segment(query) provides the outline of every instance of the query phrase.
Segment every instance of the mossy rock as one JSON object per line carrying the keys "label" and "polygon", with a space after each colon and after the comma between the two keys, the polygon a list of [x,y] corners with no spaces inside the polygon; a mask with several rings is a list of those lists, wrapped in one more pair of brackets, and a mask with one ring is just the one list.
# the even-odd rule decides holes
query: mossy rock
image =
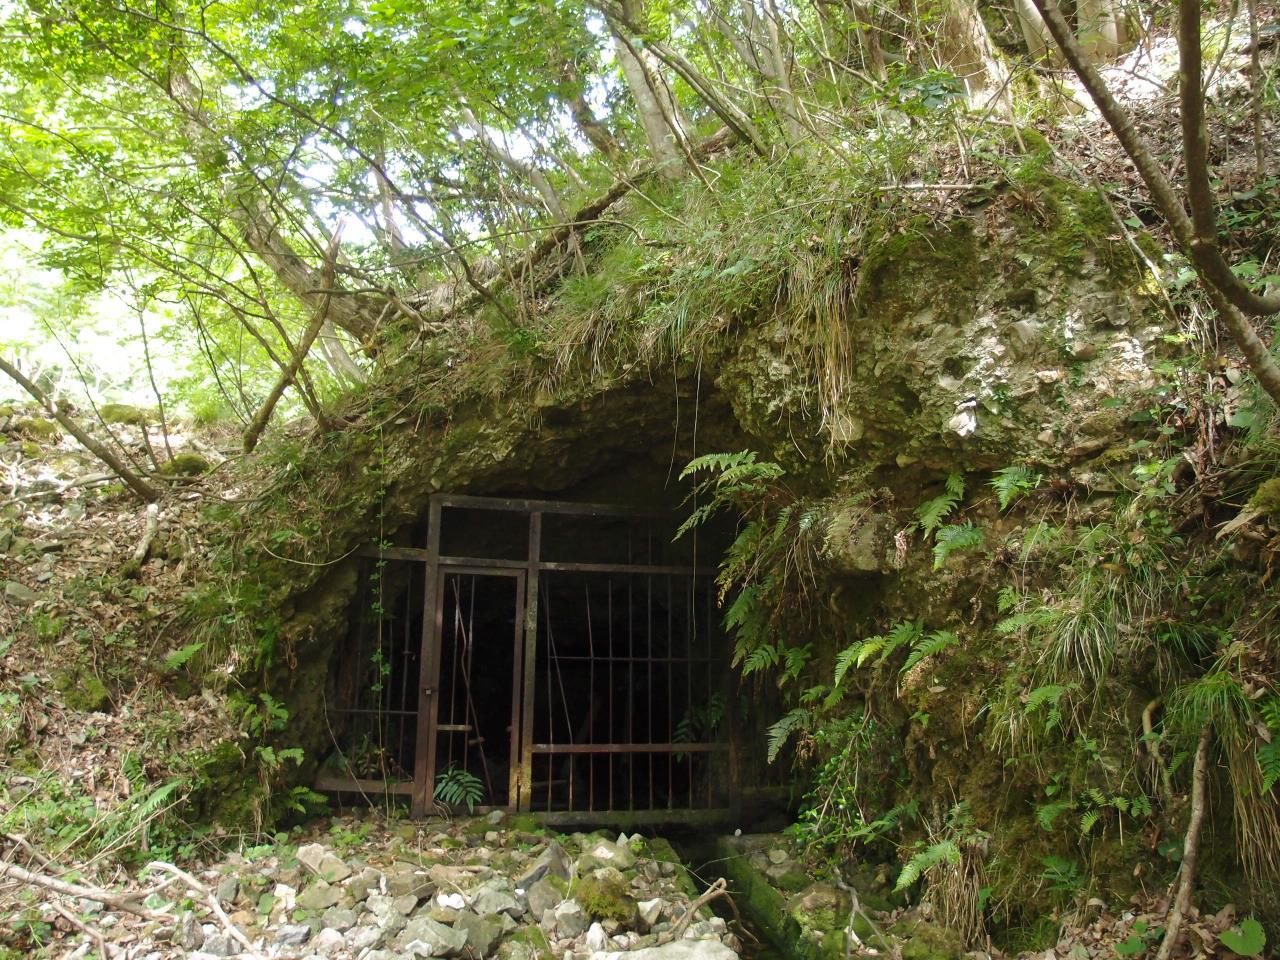
{"label": "mossy rock", "polygon": [[518,814],[509,818],[506,822],[507,827],[510,831],[525,834],[536,834],[540,835],[546,831],[539,823],[536,817],[530,814]]}
{"label": "mossy rock", "polygon": [[70,708],[84,712],[101,712],[107,710],[111,703],[110,693],[103,681],[94,674],[81,670],[67,670],[58,674],[55,679],[55,685],[63,695],[64,703]]}
{"label": "mossy rock", "polygon": [[1263,482],[1255,491],[1248,503],[1248,507],[1261,513],[1272,516],[1280,515],[1280,476]]}
{"label": "mossy rock", "polygon": [[521,929],[509,936],[499,947],[497,953],[499,960],[553,960],[554,955],[546,934],[538,926],[529,926]]}
{"label": "mossy rock", "polygon": [[624,923],[632,921],[636,914],[637,907],[635,899],[629,895],[629,888],[625,880],[620,877],[598,878],[594,876],[580,879],[573,892],[573,897],[588,915],[594,920],[600,921],[611,919]]}
{"label": "mossy rock", "polygon": [[156,418],[151,412],[143,408],[123,403],[108,403],[101,405],[98,409],[100,417],[105,423],[119,425],[146,426],[154,422]]}
{"label": "mossy rock", "polygon": [[916,917],[902,919],[890,929],[890,933],[901,939],[900,957],[904,960],[961,960],[966,954],[965,944],[958,932]]}
{"label": "mossy rock", "polygon": [[162,476],[173,477],[193,477],[202,475],[210,470],[210,464],[206,459],[197,454],[184,452],[176,454],[169,460],[160,465],[158,471]]}
{"label": "mossy rock", "polygon": [[38,417],[25,417],[18,420],[15,425],[19,433],[32,440],[52,442],[60,438],[61,432],[59,425],[54,420]]}

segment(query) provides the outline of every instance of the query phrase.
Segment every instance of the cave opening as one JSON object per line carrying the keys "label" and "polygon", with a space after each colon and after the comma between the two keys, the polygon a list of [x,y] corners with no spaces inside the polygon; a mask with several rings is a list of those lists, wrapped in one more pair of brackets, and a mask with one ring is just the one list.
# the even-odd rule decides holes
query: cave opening
{"label": "cave opening", "polygon": [[656,819],[676,811],[723,809],[733,775],[729,674],[712,560],[718,555],[707,536],[673,538],[679,514],[661,509],[625,505],[437,494],[431,498],[422,546],[377,546],[362,562],[361,589],[348,646],[336,658],[327,713],[335,747],[316,784],[327,791],[406,795],[419,815],[442,803],[556,814],[629,813]]}

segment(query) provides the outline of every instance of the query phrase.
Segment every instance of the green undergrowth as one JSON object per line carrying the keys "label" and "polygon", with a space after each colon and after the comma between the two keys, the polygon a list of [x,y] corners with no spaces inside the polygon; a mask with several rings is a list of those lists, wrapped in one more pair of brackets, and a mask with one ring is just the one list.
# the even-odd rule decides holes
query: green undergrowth
{"label": "green undergrowth", "polygon": [[[1200,361],[1187,354],[1165,374],[1171,379],[1143,406],[1118,419],[1132,438],[1100,456],[1116,485],[1099,480],[1096,460],[1047,482],[1048,468],[1016,464],[985,474],[952,473],[911,507],[865,490],[846,498],[802,496],[788,486],[785,469],[749,453],[704,456],[688,468],[701,481],[698,520],[721,509],[738,513],[740,534],[720,565],[736,665],[747,682],[766,677],[782,690],[784,704],[768,735],[770,762],[792,762],[809,789],[793,834],[837,861],[891,859],[900,863],[899,887],[931,903],[934,914],[973,943],[989,932],[1018,944],[1045,940],[1044,917],[1063,918],[1092,896],[1119,903],[1170,882],[1178,868],[1195,745],[1203,730],[1211,733],[1214,846],[1200,870],[1205,910],[1231,902],[1272,922],[1280,915],[1280,795],[1280,693],[1275,686],[1279,605],[1266,586],[1275,554],[1259,545],[1275,533],[1269,499],[1280,464],[1265,400],[1243,398],[1250,415],[1219,436],[1223,461],[1208,491],[1189,467],[1197,436],[1185,426],[1186,395],[1173,378]],[[871,608],[844,603],[829,561],[832,546],[879,512],[894,512],[887,526],[900,530],[895,572]],[[1241,541],[1224,536],[1249,521],[1266,530]],[[1077,475],[1105,487],[1095,493]]]}

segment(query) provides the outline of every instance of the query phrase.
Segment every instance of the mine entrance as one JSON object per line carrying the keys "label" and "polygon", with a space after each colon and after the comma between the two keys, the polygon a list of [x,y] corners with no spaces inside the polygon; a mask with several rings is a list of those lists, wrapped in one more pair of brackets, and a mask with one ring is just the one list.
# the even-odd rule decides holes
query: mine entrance
{"label": "mine entrance", "polygon": [[[422,546],[381,547],[369,556],[381,595],[396,584],[395,603],[375,605],[377,623],[363,626],[338,672],[346,687],[329,711],[341,762],[319,780],[328,790],[372,789],[411,796],[413,814],[421,816],[463,779],[480,808],[498,807],[567,820],[624,815],[630,822],[688,818],[692,810],[714,815],[728,807],[737,778],[727,668],[713,573],[691,538],[673,542],[673,516],[618,506],[439,494],[431,498]],[[385,655],[371,649],[369,638],[402,637]],[[364,758],[394,755],[395,763],[351,762],[356,747]],[[395,729],[377,719],[379,712],[396,714]],[[383,731],[395,733],[394,745],[377,740]]]}

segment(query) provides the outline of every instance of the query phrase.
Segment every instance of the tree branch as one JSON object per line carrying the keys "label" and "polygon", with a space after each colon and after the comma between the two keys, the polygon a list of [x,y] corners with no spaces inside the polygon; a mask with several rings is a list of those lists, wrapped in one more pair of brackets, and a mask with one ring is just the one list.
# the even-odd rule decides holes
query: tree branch
{"label": "tree branch", "polygon": [[[1223,259],[1215,243],[1206,246],[1198,242],[1196,229],[1184,206],[1126,111],[1113,96],[1099,72],[1080,45],[1055,0],[1033,0],[1053,38],[1147,186],[1157,207],[1168,222],[1175,239],[1194,264],[1208,296],[1262,387],[1276,403],[1280,405],[1280,368],[1230,292],[1243,288]],[[1265,314],[1280,311],[1280,297],[1258,298],[1244,287],[1252,301],[1261,301]]]}

